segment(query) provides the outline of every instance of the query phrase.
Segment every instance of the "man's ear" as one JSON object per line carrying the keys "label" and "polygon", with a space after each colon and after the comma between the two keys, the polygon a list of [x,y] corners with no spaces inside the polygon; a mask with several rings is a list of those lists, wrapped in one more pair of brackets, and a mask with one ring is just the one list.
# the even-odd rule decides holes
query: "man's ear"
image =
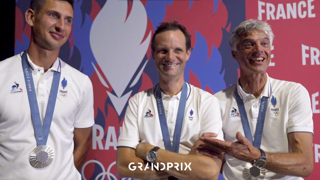
{"label": "man's ear", "polygon": [[152,49],[151,52],[153,60],[155,59],[154,56],[155,56],[154,53],[155,53]]}
{"label": "man's ear", "polygon": [[34,24],[35,14],[34,10],[29,8],[25,13],[25,19],[28,24],[32,27]]}
{"label": "man's ear", "polygon": [[231,53],[234,59],[237,60],[238,60],[237,51],[232,50]]}
{"label": "man's ear", "polygon": [[186,56],[186,61],[189,60],[189,59],[191,55],[191,48],[189,48],[186,53],[187,58]]}

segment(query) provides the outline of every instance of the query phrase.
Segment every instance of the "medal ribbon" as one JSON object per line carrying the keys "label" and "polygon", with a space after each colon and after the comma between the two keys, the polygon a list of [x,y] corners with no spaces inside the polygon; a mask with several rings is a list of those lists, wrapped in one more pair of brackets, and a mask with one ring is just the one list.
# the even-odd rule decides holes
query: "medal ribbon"
{"label": "medal ribbon", "polygon": [[245,136],[253,145],[254,147],[259,148],[260,148],[262,137],[263,128],[265,119],[265,116],[268,104],[268,97],[263,96],[261,99],[261,101],[259,111],[258,119],[256,127],[256,133],[255,131],[254,141],[253,141],[251,132],[247,116],[244,105],[243,101],[239,95],[236,88],[235,95],[236,93],[236,99],[240,113],[242,125],[244,130]]}
{"label": "medal ribbon", "polygon": [[158,111],[163,139],[166,151],[167,150],[168,150],[179,153],[179,147],[181,134],[182,124],[183,122],[185,109],[187,97],[187,87],[186,83],[184,83],[181,94],[180,99],[175,127],[173,141],[172,146],[171,143],[170,136],[169,134],[166,116],[165,115],[164,108],[161,95],[161,90],[159,84],[156,88],[156,98]]}
{"label": "medal ribbon", "polygon": [[51,88],[48,102],[45,117],[43,123],[43,127],[42,125],[38,106],[33,79],[32,75],[32,71],[27,59],[27,55],[25,51],[22,55],[22,64],[27,90],[28,97],[29,101],[30,111],[31,109],[31,116],[34,128],[37,144],[37,146],[44,145],[46,145],[49,133],[53,115],[58,89],[60,78],[60,72],[56,71],[55,70]]}

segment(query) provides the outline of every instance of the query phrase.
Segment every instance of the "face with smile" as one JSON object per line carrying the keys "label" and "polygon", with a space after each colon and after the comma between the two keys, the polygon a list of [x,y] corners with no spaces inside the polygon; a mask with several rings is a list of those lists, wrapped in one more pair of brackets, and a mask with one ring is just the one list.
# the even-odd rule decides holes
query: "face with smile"
{"label": "face with smile", "polygon": [[59,50],[62,45],[66,42],[71,32],[72,27],[73,15],[73,9],[71,5],[65,1],[51,0],[46,0],[41,9],[37,12],[29,8],[26,13],[26,18],[27,22],[32,28],[32,40],[35,45],[43,49],[50,50],[50,51]]}
{"label": "face with smile", "polygon": [[269,36],[263,31],[254,30],[244,34],[239,43],[237,46],[238,51],[232,51],[232,54],[235,60],[237,60],[239,64],[241,73],[247,74],[251,74],[266,73],[266,71],[269,65],[271,57],[271,46]]}
{"label": "face with smile", "polygon": [[176,79],[184,79],[184,70],[186,62],[189,58],[191,53],[191,49],[187,50],[186,47],[186,39],[183,33],[179,30],[170,30],[159,33],[155,37],[155,47],[153,53],[153,59],[155,60],[157,69],[158,69],[160,77],[165,80]]}

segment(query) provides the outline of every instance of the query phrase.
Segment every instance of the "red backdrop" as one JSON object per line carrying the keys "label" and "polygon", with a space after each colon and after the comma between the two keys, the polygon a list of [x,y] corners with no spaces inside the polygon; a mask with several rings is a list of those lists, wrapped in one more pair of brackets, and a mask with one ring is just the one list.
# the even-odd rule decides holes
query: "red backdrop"
{"label": "red backdrop", "polygon": [[268,74],[272,77],[285,80],[294,81],[300,83],[307,88],[310,96],[304,98],[310,98],[313,111],[314,129],[314,137],[313,141],[314,155],[314,169],[312,175],[307,180],[318,180],[320,176],[319,168],[320,170],[320,130],[316,128],[320,125],[319,119],[320,121],[320,81],[319,81],[320,63],[320,0],[265,0],[261,1],[251,0],[246,0],[246,19],[258,18],[269,23],[274,31],[275,37],[273,45],[274,47],[272,52],[273,56],[272,61],[273,65],[268,68]]}

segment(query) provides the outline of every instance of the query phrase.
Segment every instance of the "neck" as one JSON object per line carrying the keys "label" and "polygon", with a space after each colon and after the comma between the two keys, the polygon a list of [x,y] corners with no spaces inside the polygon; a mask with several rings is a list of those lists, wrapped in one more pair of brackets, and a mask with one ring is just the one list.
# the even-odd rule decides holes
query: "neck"
{"label": "neck", "polygon": [[176,81],[175,80],[165,81],[160,79],[160,80],[159,84],[161,89],[164,94],[169,95],[170,95],[171,98],[172,96],[177,94],[181,91],[184,84],[184,79]]}
{"label": "neck", "polygon": [[243,75],[242,73],[239,79],[240,85],[244,91],[245,92],[249,94],[253,94],[256,98],[260,96],[267,81],[267,74],[265,73],[258,73],[260,74]]}
{"label": "neck", "polygon": [[59,50],[52,51],[41,48],[33,43],[32,41],[27,51],[27,52],[31,61],[36,65],[40,67],[43,67],[45,71],[52,67],[52,66],[56,60],[59,54]]}

